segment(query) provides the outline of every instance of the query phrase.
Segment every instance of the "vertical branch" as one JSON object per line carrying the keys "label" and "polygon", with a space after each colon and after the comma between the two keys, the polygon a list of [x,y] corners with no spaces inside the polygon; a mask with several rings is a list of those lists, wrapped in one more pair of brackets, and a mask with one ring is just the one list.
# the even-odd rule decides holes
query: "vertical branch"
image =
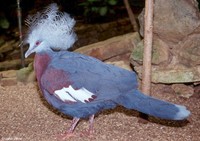
{"label": "vertical branch", "polygon": [[145,17],[144,21],[145,25],[144,30],[144,47],[143,60],[143,64],[142,81],[142,89],[143,93],[151,95],[151,67],[152,49],[153,31],[153,0],[146,0],[145,3]]}
{"label": "vertical branch", "polygon": [[21,21],[22,17],[21,14],[22,16],[21,11],[20,4],[20,0],[17,0],[17,12],[18,22],[19,34],[19,38],[20,44],[19,44],[21,55],[21,66],[24,67],[25,66],[24,55],[23,47],[22,40],[23,42],[22,37],[22,19]]}
{"label": "vertical branch", "polygon": [[124,4],[127,10],[131,24],[132,24],[134,31],[138,32],[138,25],[136,21],[135,17],[132,11],[129,3],[128,0],[124,0]]}

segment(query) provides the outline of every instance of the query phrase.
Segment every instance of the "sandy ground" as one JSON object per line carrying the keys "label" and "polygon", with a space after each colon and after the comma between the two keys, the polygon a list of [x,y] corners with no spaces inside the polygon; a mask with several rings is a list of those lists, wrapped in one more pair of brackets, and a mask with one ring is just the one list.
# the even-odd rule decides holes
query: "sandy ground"
{"label": "sandy ground", "polygon": [[[182,104],[188,107],[192,114],[187,121],[176,122],[161,120],[151,117],[149,119],[148,123],[142,122],[138,116],[138,112],[131,110],[127,110],[121,107],[119,107],[113,110],[104,111],[97,115],[95,119],[95,125],[94,123],[95,133],[91,136],[80,136],[80,133],[88,128],[88,124],[87,120],[83,120],[80,122],[75,130],[75,136],[65,140],[74,141],[87,141],[91,140],[96,141],[129,141],[133,140],[138,141],[200,141],[200,96],[194,96],[188,99],[182,98],[164,91],[161,96],[160,92],[164,89],[161,87],[154,86],[153,92],[153,96],[162,99],[179,104]],[[66,131],[66,129],[70,126],[71,120],[70,118],[59,113],[54,110],[42,99],[36,83],[30,83],[26,84],[18,83],[17,85],[13,86],[0,87],[0,140],[4,141],[9,140],[36,141],[49,141],[58,140],[57,136]]]}

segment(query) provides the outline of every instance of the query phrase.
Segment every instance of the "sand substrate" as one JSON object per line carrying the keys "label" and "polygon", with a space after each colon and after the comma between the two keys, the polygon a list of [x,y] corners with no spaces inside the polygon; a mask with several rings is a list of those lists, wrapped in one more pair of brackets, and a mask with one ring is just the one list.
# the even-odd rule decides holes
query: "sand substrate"
{"label": "sand substrate", "polygon": [[[180,121],[178,122],[162,120],[150,117],[148,122],[142,122],[141,118],[138,117],[138,112],[133,110],[127,110],[122,107],[118,107],[112,110],[104,111],[96,115],[94,124],[95,132],[92,136],[83,136],[82,132],[88,128],[88,120],[81,120],[75,130],[75,136],[65,139],[71,141],[91,141],[89,140],[98,141],[145,141],[200,141],[200,96],[193,96],[189,98],[183,98],[167,92],[163,92],[162,86],[154,86],[153,91],[153,96],[165,100],[175,103],[184,105],[188,107],[192,114],[187,121]],[[67,130],[71,123],[71,118],[61,114],[47,104],[42,97],[36,83],[27,83],[29,84],[18,83],[17,85],[13,86],[0,87],[0,140],[11,140],[34,141],[50,141],[59,140],[58,136]]]}

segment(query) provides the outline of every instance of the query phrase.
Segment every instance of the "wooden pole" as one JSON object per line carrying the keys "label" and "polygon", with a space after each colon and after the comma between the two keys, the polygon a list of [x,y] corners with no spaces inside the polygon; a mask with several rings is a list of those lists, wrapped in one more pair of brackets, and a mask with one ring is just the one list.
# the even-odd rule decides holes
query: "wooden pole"
{"label": "wooden pole", "polygon": [[144,31],[144,47],[143,60],[143,64],[142,81],[142,92],[146,94],[151,95],[151,68],[152,50],[153,32],[153,0],[146,0],[145,3],[145,8]]}
{"label": "wooden pole", "polygon": [[17,0],[17,10],[18,22],[19,32],[19,36],[20,44],[19,45],[21,53],[21,66],[24,67],[25,67],[25,62],[24,55],[23,46],[22,41],[23,43],[22,34],[22,19],[21,21],[22,15],[21,17],[22,14],[21,13],[20,0]]}
{"label": "wooden pole", "polygon": [[127,10],[127,12],[129,16],[130,21],[133,27],[133,30],[137,32],[139,31],[137,22],[136,21],[135,17],[133,13],[128,0],[124,0],[124,4]]}

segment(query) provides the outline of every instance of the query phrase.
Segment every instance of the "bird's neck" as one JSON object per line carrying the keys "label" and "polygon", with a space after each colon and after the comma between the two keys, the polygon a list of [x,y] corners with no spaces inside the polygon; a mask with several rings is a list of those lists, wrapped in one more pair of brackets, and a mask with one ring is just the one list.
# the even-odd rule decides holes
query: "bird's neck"
{"label": "bird's neck", "polygon": [[43,73],[46,69],[48,65],[50,60],[51,60],[50,56],[46,53],[36,53],[34,61],[34,67],[36,75],[38,81],[40,81],[40,79]]}

